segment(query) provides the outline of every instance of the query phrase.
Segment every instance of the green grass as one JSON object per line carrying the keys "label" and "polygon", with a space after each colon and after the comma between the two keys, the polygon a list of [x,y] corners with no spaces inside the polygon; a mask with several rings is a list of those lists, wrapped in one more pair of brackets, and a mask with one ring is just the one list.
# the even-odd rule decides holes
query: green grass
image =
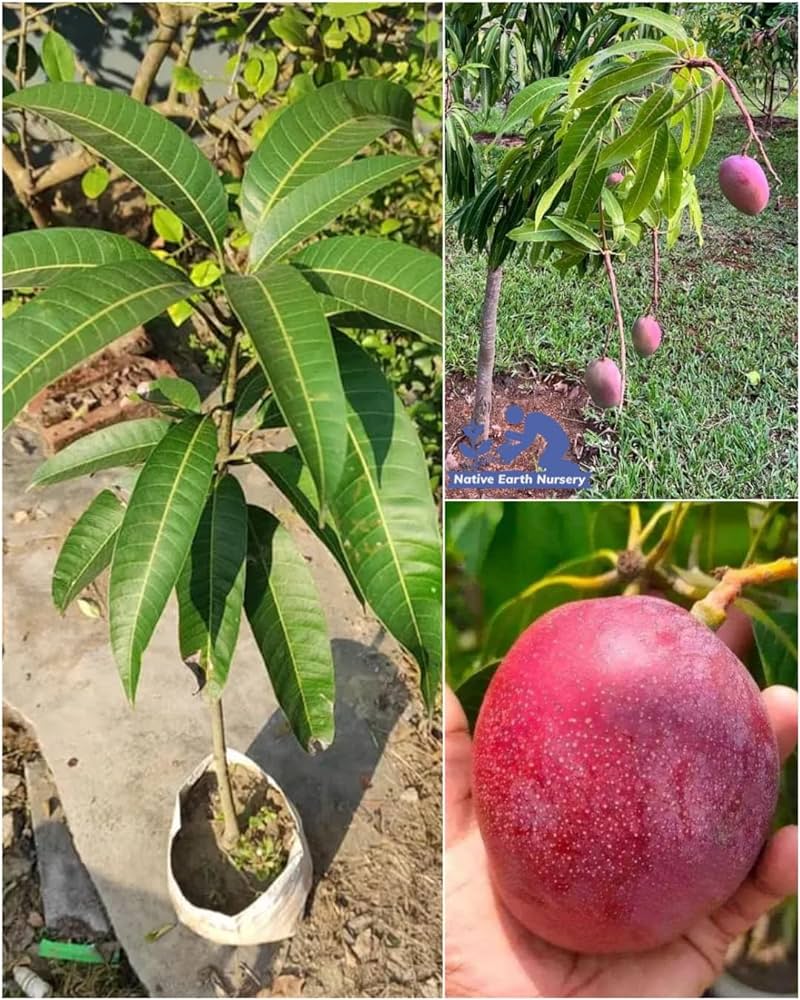
{"label": "green grass", "polygon": [[[665,340],[653,358],[629,360],[625,412],[606,411],[618,435],[619,456],[612,456],[607,440],[593,471],[593,495],[622,498],[787,498],[796,496],[796,350],[797,311],[796,130],[782,129],[765,145],[783,184],[759,218],[738,214],[721,196],[715,175],[719,160],[741,148],[745,132],[738,118],[722,117],[716,125],[714,140],[696,176],[704,215],[704,247],[699,247],[687,224],[677,245],[663,258],[660,318]],[[581,374],[588,362],[602,353],[605,331],[613,322],[609,289],[603,273],[583,279],[571,273],[564,279],[548,264],[534,269],[516,259],[505,270],[498,326],[496,372],[511,371],[522,358],[531,359],[540,373],[555,370]],[[447,246],[447,310],[446,369],[475,374],[486,259],[465,252],[450,231]],[[616,266],[626,330],[650,303],[650,248],[644,244]],[[797,114],[796,100],[781,109],[781,115]],[[752,387],[746,375],[757,370],[760,384]],[[775,212],[777,195],[790,201]],[[619,355],[613,335],[612,356]]]}

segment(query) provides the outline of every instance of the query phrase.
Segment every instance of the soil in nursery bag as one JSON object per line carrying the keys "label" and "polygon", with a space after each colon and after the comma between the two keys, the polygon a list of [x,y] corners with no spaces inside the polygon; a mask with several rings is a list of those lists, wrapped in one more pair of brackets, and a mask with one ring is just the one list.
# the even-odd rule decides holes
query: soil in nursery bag
{"label": "soil in nursery bag", "polygon": [[193,905],[231,915],[238,914],[258,898],[284,869],[294,834],[294,823],[281,795],[265,781],[248,769],[234,765],[231,769],[231,782],[241,835],[235,848],[228,853],[221,845],[223,832],[222,813],[216,775],[208,772],[198,780],[187,795],[182,808],[182,825],[172,847],[172,863],[174,875],[185,896]]}

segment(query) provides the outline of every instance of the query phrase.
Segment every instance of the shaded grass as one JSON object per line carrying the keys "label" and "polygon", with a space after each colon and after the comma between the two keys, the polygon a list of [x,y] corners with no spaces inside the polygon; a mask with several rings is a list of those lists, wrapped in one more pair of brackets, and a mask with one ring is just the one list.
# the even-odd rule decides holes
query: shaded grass
{"label": "shaded grass", "polygon": [[[797,291],[796,128],[782,126],[764,144],[783,182],[760,217],[741,216],[722,198],[715,175],[720,159],[741,147],[745,130],[737,117],[724,117],[716,124],[713,142],[696,176],[705,220],[703,248],[686,225],[678,244],[663,257],[660,319],[664,334],[662,346],[652,358],[629,360],[626,411],[608,413],[619,437],[619,457],[602,450],[594,471],[594,495],[624,498],[796,497],[796,371]],[[555,370],[581,374],[587,363],[602,352],[606,331],[613,327],[610,293],[603,273],[580,279],[572,273],[563,279],[549,264],[532,269],[520,259],[506,266],[498,323],[496,371],[511,371],[522,358],[532,359],[539,373]],[[450,231],[447,244],[447,368],[474,376],[486,259],[465,253]],[[643,244],[616,267],[626,329],[647,306],[651,296],[649,247]],[[611,355],[619,356],[615,332],[611,334]],[[757,371],[760,383],[753,387],[747,377]]]}

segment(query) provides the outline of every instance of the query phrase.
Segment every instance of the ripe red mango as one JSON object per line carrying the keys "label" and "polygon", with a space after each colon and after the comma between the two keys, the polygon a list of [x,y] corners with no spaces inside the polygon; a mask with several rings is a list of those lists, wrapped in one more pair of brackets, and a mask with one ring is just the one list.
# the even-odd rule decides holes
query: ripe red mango
{"label": "ripe red mango", "polygon": [[635,350],[641,356],[646,357],[652,355],[660,345],[662,337],[662,332],[659,324],[652,315],[637,318],[633,326],[632,337]]}
{"label": "ripe red mango", "polygon": [[520,636],[493,677],[480,710],[474,738],[473,794],[493,881],[508,910],[530,931],[556,945],[582,953],[614,953],[648,949],[673,939],[730,897],[753,866],[768,833],[777,798],[779,766],[776,742],[757,687],[743,665],[717,636],[680,607],[657,597],[607,597],[566,604],[542,616]]}
{"label": "ripe red mango", "polygon": [[603,408],[607,408],[619,405],[621,401],[622,387],[622,378],[618,367],[614,361],[606,356],[595,360],[588,365],[584,378],[584,384],[591,398],[595,404]]}
{"label": "ripe red mango", "polygon": [[757,215],[765,208],[769,200],[770,189],[765,173],[757,161],[750,157],[742,155],[732,155],[723,160],[719,168],[719,183],[725,198],[739,211],[749,215]]}

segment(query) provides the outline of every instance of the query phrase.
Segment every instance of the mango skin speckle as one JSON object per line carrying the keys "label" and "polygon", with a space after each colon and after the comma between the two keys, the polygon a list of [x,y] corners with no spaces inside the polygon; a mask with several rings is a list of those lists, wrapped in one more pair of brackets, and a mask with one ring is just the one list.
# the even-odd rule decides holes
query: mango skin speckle
{"label": "mango skin speckle", "polygon": [[653,597],[609,597],[566,604],[542,616],[519,637],[492,679],[481,707],[474,738],[473,794],[494,885],[507,908],[529,930],[553,944],[581,953],[615,953],[648,949],[672,940],[731,896],[755,862],[768,833],[778,794],[779,758],[775,739],[757,687],[743,665],[715,634],[680,607]]}

